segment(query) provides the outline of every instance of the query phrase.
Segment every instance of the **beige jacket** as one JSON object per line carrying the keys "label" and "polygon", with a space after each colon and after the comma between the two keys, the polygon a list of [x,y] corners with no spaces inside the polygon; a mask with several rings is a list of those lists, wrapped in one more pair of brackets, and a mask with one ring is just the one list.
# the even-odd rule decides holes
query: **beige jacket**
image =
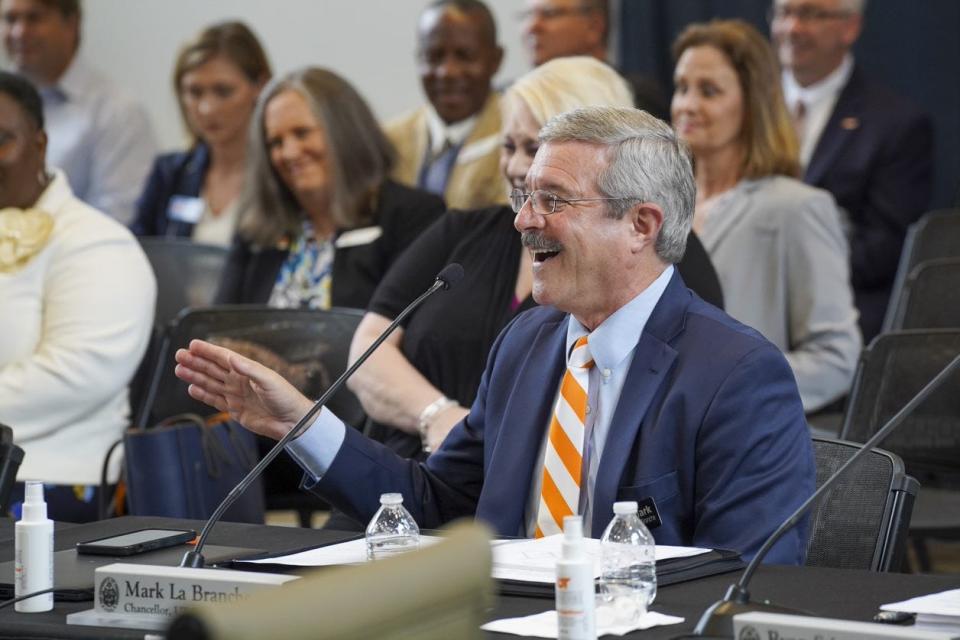
{"label": "beige jacket", "polygon": [[[446,186],[444,198],[449,209],[475,209],[508,202],[506,184],[499,171],[500,137],[501,121],[498,95],[492,92],[481,112],[473,130],[461,147]],[[384,130],[397,152],[397,162],[391,176],[394,180],[415,187],[428,144],[427,108],[425,106],[385,124]]]}

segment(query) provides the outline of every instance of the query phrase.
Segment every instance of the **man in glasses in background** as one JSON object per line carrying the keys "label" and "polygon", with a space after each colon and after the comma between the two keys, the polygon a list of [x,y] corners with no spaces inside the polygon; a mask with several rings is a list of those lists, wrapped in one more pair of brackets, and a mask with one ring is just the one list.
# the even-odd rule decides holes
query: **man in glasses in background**
{"label": "man in glasses in background", "polygon": [[[398,491],[421,527],[432,528],[459,517],[474,516],[488,522],[500,535],[538,537],[559,532],[565,515],[580,514],[587,534],[599,537],[611,518],[614,501],[635,499],[658,544],[733,549],[748,557],[815,488],[811,443],[794,377],[779,348],[691,293],[673,266],[684,254],[694,206],[695,189],[690,153],[667,124],[635,109],[591,107],[558,115],[540,131],[540,145],[522,191],[512,194],[516,227],[533,258],[533,297],[541,306],[518,316],[500,335],[492,350],[471,412],[424,463],[404,459],[352,429],[327,410],[287,448],[306,470],[305,485],[360,522],[371,519],[381,493]],[[312,405],[275,372],[220,347],[197,341],[177,354],[177,375],[190,383],[191,396],[230,413],[246,427],[279,440]],[[778,542],[766,561],[800,565],[806,553],[806,526],[797,527]]]}
{"label": "man in glasses in background", "polygon": [[[532,66],[538,66],[555,58],[571,56],[591,56],[609,64],[609,39],[611,27],[611,14],[608,0],[526,0],[524,9],[520,13],[523,43],[528,52]],[[634,94],[634,105],[664,120],[669,118],[669,102],[661,86],[653,77],[640,73],[624,74]]]}
{"label": "man in glasses in background", "polygon": [[521,15],[524,44],[528,50],[533,66],[538,66],[555,58],[568,56],[583,55],[591,56],[607,62],[609,11],[607,0],[529,0]]}
{"label": "man in glasses in background", "polygon": [[783,68],[783,90],[799,137],[804,182],[831,191],[846,219],[851,255],[851,277],[865,345],[880,332],[907,227],[923,214],[929,203],[932,185],[932,128],[929,119],[910,102],[869,79],[855,63],[851,51],[862,30],[865,0],[774,0],[770,13],[772,37]]}

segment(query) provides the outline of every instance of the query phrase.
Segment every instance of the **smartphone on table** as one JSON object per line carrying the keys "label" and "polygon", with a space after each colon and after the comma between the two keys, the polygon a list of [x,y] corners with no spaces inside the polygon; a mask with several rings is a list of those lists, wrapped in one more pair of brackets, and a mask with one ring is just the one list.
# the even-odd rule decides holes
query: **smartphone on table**
{"label": "smartphone on table", "polygon": [[196,536],[196,531],[190,530],[150,528],[98,539],[77,543],[77,552],[81,554],[120,556],[128,556],[150,551],[179,545],[193,540]]}

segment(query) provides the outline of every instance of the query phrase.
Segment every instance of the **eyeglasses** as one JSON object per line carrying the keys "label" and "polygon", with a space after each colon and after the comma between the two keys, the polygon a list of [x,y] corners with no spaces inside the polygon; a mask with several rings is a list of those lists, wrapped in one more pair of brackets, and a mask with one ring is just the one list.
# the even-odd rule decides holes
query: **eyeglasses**
{"label": "eyeglasses", "polygon": [[550,20],[571,15],[580,15],[589,13],[595,10],[591,7],[582,6],[578,7],[545,7],[525,10],[517,13],[518,20],[524,21],[539,18],[545,20]]}
{"label": "eyeglasses", "polygon": [[599,201],[628,200],[636,199],[641,201],[642,198],[607,197],[581,198],[562,198],[551,192],[540,190],[536,190],[529,194],[519,189],[513,189],[510,194],[511,205],[514,212],[518,214],[529,199],[532,203],[533,211],[540,215],[551,215],[563,209],[566,205],[578,202]]}
{"label": "eyeglasses", "polygon": [[849,17],[853,13],[847,10],[831,10],[811,5],[802,5],[796,6],[782,5],[778,5],[770,8],[768,12],[768,19],[770,22],[777,21],[781,21],[793,18],[798,22],[805,23],[818,22]]}

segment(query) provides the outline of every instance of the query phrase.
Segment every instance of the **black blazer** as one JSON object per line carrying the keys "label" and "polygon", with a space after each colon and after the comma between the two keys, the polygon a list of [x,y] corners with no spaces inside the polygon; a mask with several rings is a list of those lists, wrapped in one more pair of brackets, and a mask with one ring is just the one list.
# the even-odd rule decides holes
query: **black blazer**
{"label": "black blazer", "polygon": [[199,143],[189,150],[160,155],[156,158],[142,193],[137,202],[135,219],[130,226],[132,232],[138,236],[152,236],[191,237],[195,224],[169,218],[168,211],[170,199],[176,195],[199,197],[209,164],[209,151],[205,144]]}
{"label": "black blazer", "polygon": [[804,181],[832,193],[839,206],[848,213],[850,225],[851,277],[865,343],[879,332],[897,267],[907,227],[921,216],[928,208],[932,189],[933,137],[931,120],[906,99],[867,79],[855,65],[850,79],[838,97],[836,105],[818,142],[804,176]]}
{"label": "black blazer", "polygon": [[[333,306],[365,309],[376,287],[394,261],[417,236],[443,213],[445,206],[441,198],[423,191],[403,186],[388,180],[381,187],[373,223],[382,228],[382,234],[370,243],[335,249],[331,296]],[[260,248],[238,237],[231,248],[215,300],[215,304],[264,304],[268,302],[280,270],[288,254],[288,250],[279,248]],[[346,230],[338,230],[338,237]]]}

